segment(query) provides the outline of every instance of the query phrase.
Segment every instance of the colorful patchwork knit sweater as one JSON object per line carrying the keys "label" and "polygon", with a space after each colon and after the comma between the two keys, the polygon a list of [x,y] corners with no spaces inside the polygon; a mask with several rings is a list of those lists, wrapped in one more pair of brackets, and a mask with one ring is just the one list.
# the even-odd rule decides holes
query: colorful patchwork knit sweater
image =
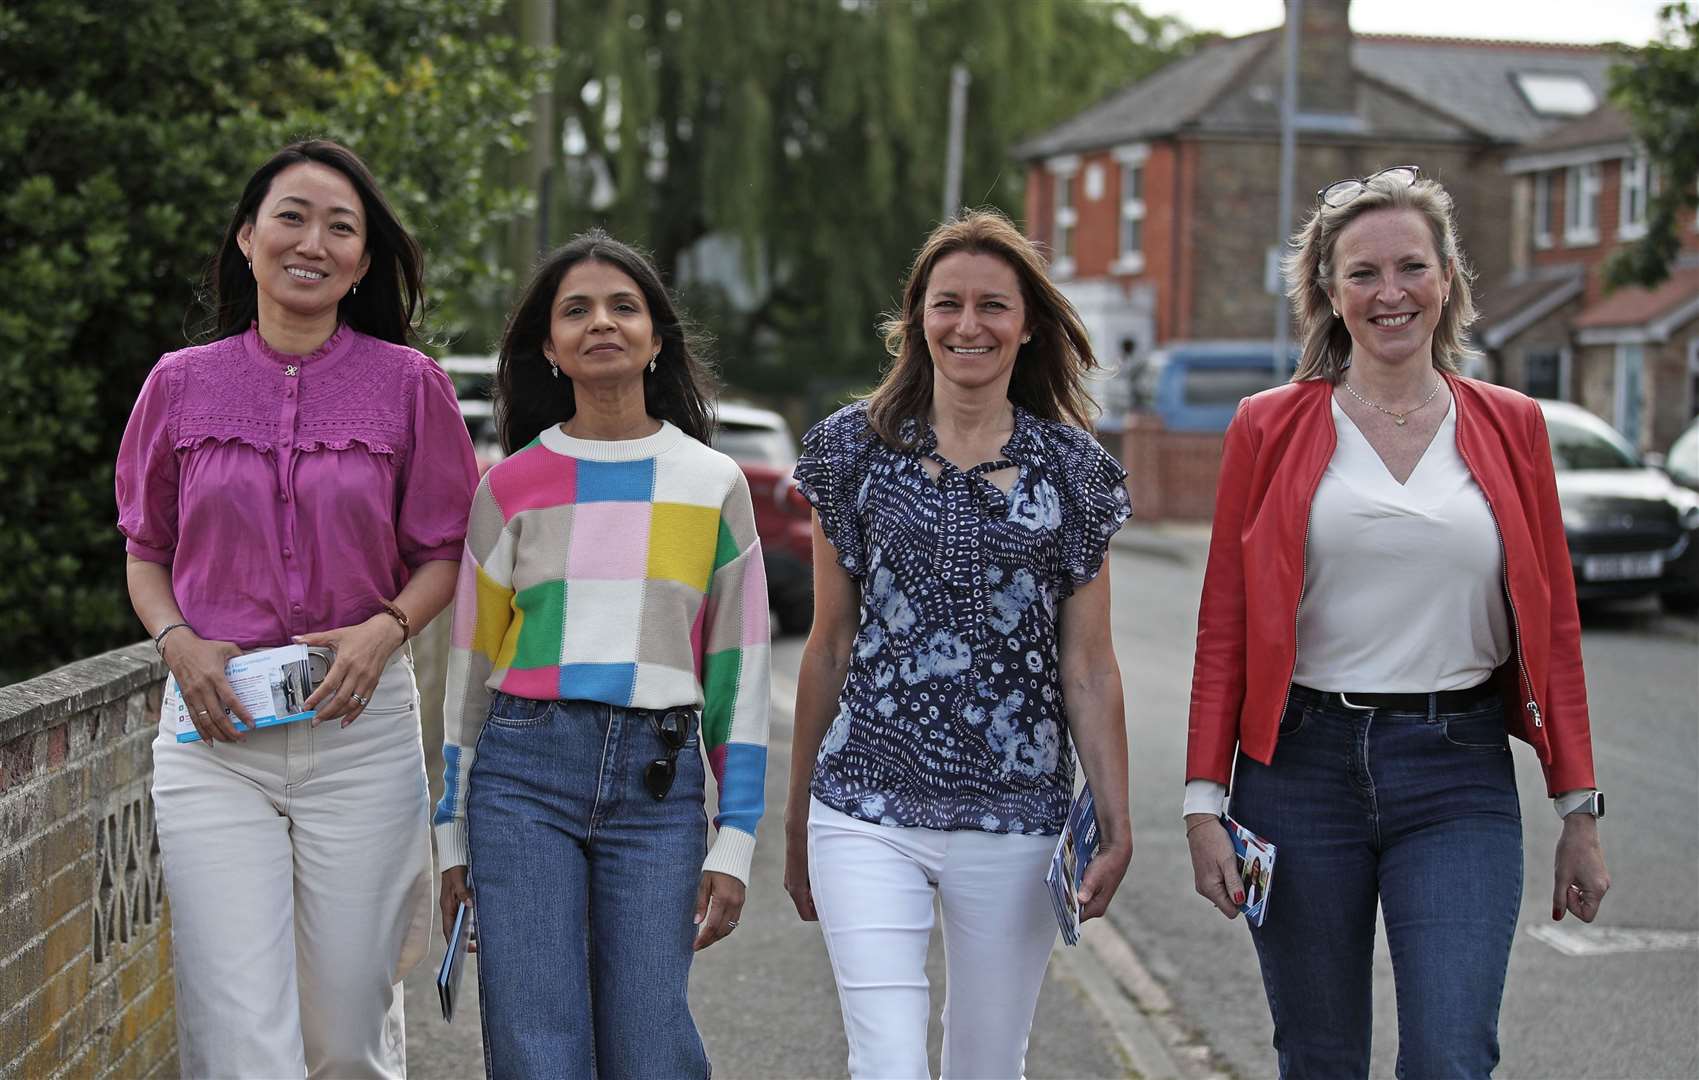
{"label": "colorful patchwork knit sweater", "polygon": [[630,441],[581,441],[552,426],[529,446],[494,466],[480,483],[473,503],[456,596],[444,713],[445,790],[434,819],[441,868],[467,864],[465,814],[468,780],[493,690],[535,700],[578,699],[643,710],[695,705],[702,709],[701,736],[718,789],[716,837],[704,866],[747,882],[757,823],[763,811],[770,684],[770,652],[766,582],[747,481],[733,460],[666,424],[654,435]]}

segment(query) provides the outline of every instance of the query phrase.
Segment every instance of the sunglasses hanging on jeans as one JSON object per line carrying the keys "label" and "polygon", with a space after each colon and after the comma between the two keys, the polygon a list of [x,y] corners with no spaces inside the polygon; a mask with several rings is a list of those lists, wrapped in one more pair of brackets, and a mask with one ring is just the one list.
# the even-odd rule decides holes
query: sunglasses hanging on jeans
{"label": "sunglasses hanging on jeans", "polygon": [[666,756],[652,760],[645,768],[643,775],[644,784],[654,799],[661,800],[669,793],[677,774],[677,755],[688,739],[691,714],[688,710],[670,710],[655,716],[655,727],[666,747]]}

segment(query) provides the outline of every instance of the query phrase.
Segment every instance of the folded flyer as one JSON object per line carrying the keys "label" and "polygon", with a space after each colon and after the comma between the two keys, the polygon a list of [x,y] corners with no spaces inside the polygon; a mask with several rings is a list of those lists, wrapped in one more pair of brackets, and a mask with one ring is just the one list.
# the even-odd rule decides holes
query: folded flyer
{"label": "folded flyer", "polygon": [[1262,926],[1265,917],[1276,857],[1276,845],[1241,825],[1224,813],[1221,820],[1229,835],[1237,858],[1246,901],[1239,906],[1251,925]]}
{"label": "folded flyer", "polygon": [[[314,659],[306,645],[293,644],[241,654],[226,664],[226,676],[236,696],[260,729],[312,718],[316,712],[305,708],[305,702],[316,682],[313,672]],[[201,740],[189,710],[171,675],[165,687],[164,708],[180,743]],[[226,714],[239,731],[251,730],[227,709]]]}
{"label": "folded flyer", "polygon": [[1086,869],[1099,848],[1099,835],[1092,792],[1088,783],[1075,798],[1053,855],[1046,878],[1064,944],[1075,946],[1079,939],[1080,913],[1077,897]]}
{"label": "folded flyer", "polygon": [[445,1022],[452,1022],[468,945],[473,933],[472,925],[474,920],[472,909],[464,901],[459,904],[450,935],[447,950],[441,963],[436,979],[439,1001]]}

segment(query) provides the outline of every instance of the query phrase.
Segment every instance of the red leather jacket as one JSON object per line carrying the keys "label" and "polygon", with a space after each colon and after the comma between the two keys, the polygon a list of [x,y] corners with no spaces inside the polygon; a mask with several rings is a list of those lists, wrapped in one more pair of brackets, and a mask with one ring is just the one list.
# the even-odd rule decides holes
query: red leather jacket
{"label": "red leather jacket", "polygon": [[[1314,380],[1280,386],[1244,400],[1226,433],[1209,554],[1200,607],[1191,701],[1186,778],[1229,782],[1236,746],[1257,762],[1271,762],[1296,660],[1296,619],[1304,582],[1311,501],[1336,447],[1330,382]],[[1543,413],[1531,398],[1498,386],[1447,374],[1456,409],[1456,441],[1462,459],[1487,499],[1501,539],[1515,642],[1513,658],[1501,672],[1508,731],[1533,745],[1545,770],[1549,794],[1595,786],[1575,591]]]}

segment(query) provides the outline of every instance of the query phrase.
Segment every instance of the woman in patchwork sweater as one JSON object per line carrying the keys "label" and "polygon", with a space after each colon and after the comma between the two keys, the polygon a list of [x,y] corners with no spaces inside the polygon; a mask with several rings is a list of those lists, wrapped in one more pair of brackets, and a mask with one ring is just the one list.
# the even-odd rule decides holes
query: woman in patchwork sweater
{"label": "woman in patchwork sweater", "polygon": [[[488,472],[475,495],[458,586],[445,713],[445,791],[435,817],[445,926],[475,884],[486,1066],[500,1076],[605,1075],[707,1077],[708,1062],[687,1003],[691,956],[737,927],[763,802],[769,699],[768,601],[749,488],[737,464],[708,446],[711,425],[703,368],[690,350],[681,320],[651,264],[627,246],[593,229],[550,256],[538,270],[506,330],[497,375],[498,414],[507,458]],[[707,846],[701,743],[719,788],[715,841]]]}

